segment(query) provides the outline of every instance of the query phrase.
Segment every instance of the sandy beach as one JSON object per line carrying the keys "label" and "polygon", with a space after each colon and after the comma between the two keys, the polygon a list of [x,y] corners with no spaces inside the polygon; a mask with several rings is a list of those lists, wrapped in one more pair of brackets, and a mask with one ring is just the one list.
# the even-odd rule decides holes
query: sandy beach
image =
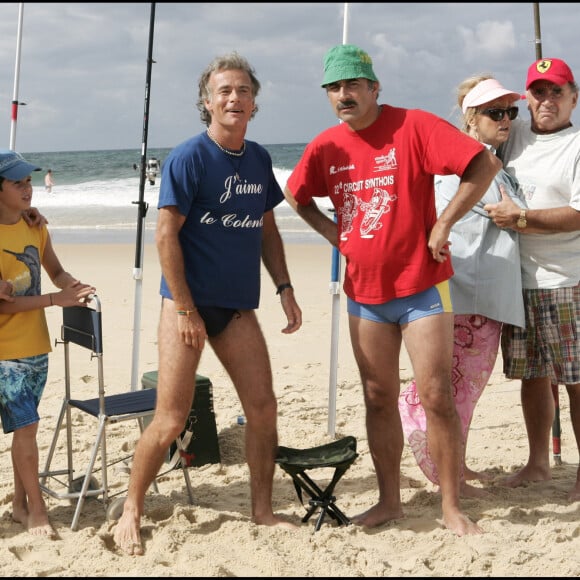
{"label": "sandy beach", "polygon": [[[244,577],[347,576],[383,576],[576,577],[580,575],[580,503],[568,503],[567,494],[575,480],[578,461],[565,390],[561,386],[562,465],[553,465],[553,480],[510,490],[492,483],[474,483],[490,492],[486,498],[463,500],[464,511],[486,531],[482,536],[457,537],[442,527],[439,492],[421,473],[407,444],[402,459],[401,493],[405,518],[373,530],[339,525],[329,519],[314,533],[315,517],[302,524],[305,509],[300,503],[289,476],[276,467],[273,498],[274,510],[299,526],[297,530],[270,528],[251,524],[248,473],[244,458],[244,426],[236,422],[242,411],[232,384],[208,346],[198,372],[211,380],[222,463],[190,468],[196,502],[189,504],[182,473],[174,469],[159,480],[159,493],[147,494],[142,530],[145,552],[142,557],[129,557],[116,550],[112,537],[114,521],[107,521],[102,504],[94,499],[86,502],[77,532],[69,529],[75,507],[67,500],[46,498],[50,517],[59,537],[54,541],[32,536],[10,518],[13,486],[10,458],[11,435],[0,437],[0,562],[3,576],[138,576],[240,576]],[[265,270],[259,317],[269,345],[278,400],[279,445],[306,448],[328,443],[330,346],[332,325],[332,299],[329,289],[332,250],[324,244],[287,244],[286,251],[296,295],[303,312],[303,328],[291,337],[280,333],[286,322],[272,283]],[[133,244],[54,244],[64,267],[81,280],[95,285],[103,305],[105,377],[109,394],[131,389],[136,287],[133,272],[135,250]],[[500,359],[475,412],[467,449],[468,466],[498,478],[519,468],[526,461],[528,449],[517,382],[504,379]],[[337,505],[351,517],[377,502],[377,485],[366,438],[362,392],[349,341],[345,298],[341,294],[340,305],[335,437],[356,436],[359,456],[336,487]],[[140,296],[139,375],[157,368],[157,327],[160,299],[158,293],[160,272],[155,246],[146,243]],[[64,392],[64,357],[62,345],[53,345],[60,334],[61,308],[46,311],[52,340],[48,381],[41,405],[38,438],[41,470],[44,464]],[[84,350],[74,356],[72,379],[84,396],[97,395],[97,369]],[[131,451],[140,435],[136,422],[114,426],[109,433],[109,454]],[[73,413],[78,456],[86,457],[93,441],[96,424]],[[122,469],[112,468],[111,489],[123,491],[128,476]],[[401,388],[412,378],[412,368],[404,353],[400,362]],[[53,285],[45,278],[42,291],[49,291]],[[323,482],[331,471],[315,474]]]}

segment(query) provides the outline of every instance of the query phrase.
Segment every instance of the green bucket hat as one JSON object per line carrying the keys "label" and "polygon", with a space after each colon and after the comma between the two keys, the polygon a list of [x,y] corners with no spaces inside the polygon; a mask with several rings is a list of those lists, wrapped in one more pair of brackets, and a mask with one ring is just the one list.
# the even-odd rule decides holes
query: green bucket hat
{"label": "green bucket hat", "polygon": [[377,82],[379,81],[373,71],[371,58],[365,51],[354,45],[346,44],[343,44],[332,47],[326,54],[324,58],[324,77],[321,87],[343,80],[358,78],[365,78]]}

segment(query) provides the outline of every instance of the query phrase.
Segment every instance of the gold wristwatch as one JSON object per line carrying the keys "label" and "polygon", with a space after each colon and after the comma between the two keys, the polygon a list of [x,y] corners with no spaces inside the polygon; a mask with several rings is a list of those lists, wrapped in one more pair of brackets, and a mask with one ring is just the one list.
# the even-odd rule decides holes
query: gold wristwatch
{"label": "gold wristwatch", "polygon": [[517,227],[522,229],[527,227],[526,209],[522,209],[520,213],[519,217],[517,221]]}

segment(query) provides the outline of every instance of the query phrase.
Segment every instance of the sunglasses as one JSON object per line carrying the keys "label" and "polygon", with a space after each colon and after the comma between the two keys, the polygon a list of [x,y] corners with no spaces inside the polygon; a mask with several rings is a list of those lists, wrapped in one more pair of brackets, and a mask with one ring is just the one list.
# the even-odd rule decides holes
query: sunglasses
{"label": "sunglasses", "polygon": [[492,108],[479,111],[480,114],[487,116],[496,122],[502,121],[506,113],[509,119],[509,120],[513,120],[517,117],[519,112],[518,107],[513,106],[506,109],[498,108]]}
{"label": "sunglasses", "polygon": [[559,99],[563,96],[564,92],[563,88],[559,86],[554,86],[549,88],[547,87],[532,87],[529,89],[533,97],[537,100],[542,101],[549,97],[555,100]]}

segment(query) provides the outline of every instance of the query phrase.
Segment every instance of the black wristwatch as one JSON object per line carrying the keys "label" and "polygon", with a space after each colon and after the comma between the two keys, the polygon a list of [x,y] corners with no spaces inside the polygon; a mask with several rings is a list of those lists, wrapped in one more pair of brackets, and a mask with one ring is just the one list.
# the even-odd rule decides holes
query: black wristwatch
{"label": "black wristwatch", "polygon": [[293,286],[289,283],[282,283],[284,284],[280,284],[277,288],[276,294],[279,295],[285,290],[288,289],[293,289]]}

